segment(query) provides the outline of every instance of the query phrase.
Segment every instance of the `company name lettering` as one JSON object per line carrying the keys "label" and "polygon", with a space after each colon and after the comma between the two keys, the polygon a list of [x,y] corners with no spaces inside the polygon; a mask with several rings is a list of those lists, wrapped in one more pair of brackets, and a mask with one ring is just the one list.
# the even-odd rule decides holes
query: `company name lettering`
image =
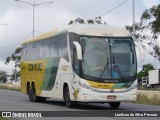
{"label": "company name lettering", "polygon": [[28,70],[31,71],[42,71],[42,64],[40,63],[38,64],[29,64],[28,66]]}

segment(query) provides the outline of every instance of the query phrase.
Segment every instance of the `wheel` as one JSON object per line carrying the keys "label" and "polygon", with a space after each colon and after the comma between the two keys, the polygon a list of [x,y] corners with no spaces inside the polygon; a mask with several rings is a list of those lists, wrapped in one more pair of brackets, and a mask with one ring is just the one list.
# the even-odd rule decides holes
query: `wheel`
{"label": "wheel", "polygon": [[70,92],[68,86],[66,86],[64,90],[64,99],[66,106],[66,107],[71,108],[75,106],[75,102],[70,100]]}
{"label": "wheel", "polygon": [[111,109],[118,109],[120,105],[120,102],[113,102],[109,103]]}
{"label": "wheel", "polygon": [[34,83],[32,86],[32,88],[31,92],[32,90],[33,102],[38,102],[39,100],[39,98],[40,97],[36,96],[36,91]]}
{"label": "wheel", "polygon": [[31,102],[33,101],[33,95],[32,94],[30,85],[28,83],[27,88],[27,92],[30,103]]}

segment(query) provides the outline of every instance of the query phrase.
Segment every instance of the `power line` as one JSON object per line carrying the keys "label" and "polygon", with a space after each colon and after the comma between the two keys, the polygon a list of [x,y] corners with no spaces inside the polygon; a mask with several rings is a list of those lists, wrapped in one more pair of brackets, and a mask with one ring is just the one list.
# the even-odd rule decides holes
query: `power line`
{"label": "power line", "polygon": [[129,0],[126,0],[124,1],[113,8],[102,15],[99,17],[102,17],[109,13],[113,11],[128,1]]}
{"label": "power line", "polygon": [[12,47],[20,43],[28,38],[32,33],[33,32],[30,33],[23,38],[23,39],[16,43],[6,46],[0,46],[0,50],[2,48],[4,48]]}

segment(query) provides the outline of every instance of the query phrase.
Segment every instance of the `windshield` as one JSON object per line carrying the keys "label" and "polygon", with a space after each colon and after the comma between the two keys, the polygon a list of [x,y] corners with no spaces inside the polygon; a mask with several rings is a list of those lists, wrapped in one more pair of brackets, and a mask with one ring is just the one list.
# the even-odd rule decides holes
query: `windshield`
{"label": "windshield", "polygon": [[80,43],[82,47],[83,54],[82,67],[82,74],[85,76],[94,78],[102,80],[107,80],[122,79],[132,77],[136,75],[136,64],[135,51],[133,42],[131,38],[111,38],[93,37],[80,37]]}
{"label": "windshield", "polygon": [[135,76],[136,72],[135,55],[134,50],[135,52],[133,42],[132,43],[131,39],[110,39],[110,46],[111,56],[111,60],[112,68],[111,66],[112,73],[112,77],[113,79],[128,78],[134,76]]}

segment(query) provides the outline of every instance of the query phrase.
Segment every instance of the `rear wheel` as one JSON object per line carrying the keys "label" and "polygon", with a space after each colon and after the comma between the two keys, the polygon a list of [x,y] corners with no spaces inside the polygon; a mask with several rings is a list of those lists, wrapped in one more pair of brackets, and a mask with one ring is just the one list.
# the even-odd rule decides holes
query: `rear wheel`
{"label": "rear wheel", "polygon": [[69,87],[67,85],[64,90],[64,99],[65,103],[68,108],[71,108],[75,106],[75,102],[70,100],[70,94]]}
{"label": "rear wheel", "polygon": [[32,90],[33,102],[38,102],[39,97],[37,96],[36,95],[36,91],[34,83],[32,86],[32,89],[31,92]]}
{"label": "rear wheel", "polygon": [[30,101],[32,102],[33,100],[33,96],[31,90],[32,92],[30,85],[31,84],[27,84],[27,92],[29,100]]}
{"label": "rear wheel", "polygon": [[109,103],[111,109],[118,109],[120,105],[120,102],[113,102]]}

